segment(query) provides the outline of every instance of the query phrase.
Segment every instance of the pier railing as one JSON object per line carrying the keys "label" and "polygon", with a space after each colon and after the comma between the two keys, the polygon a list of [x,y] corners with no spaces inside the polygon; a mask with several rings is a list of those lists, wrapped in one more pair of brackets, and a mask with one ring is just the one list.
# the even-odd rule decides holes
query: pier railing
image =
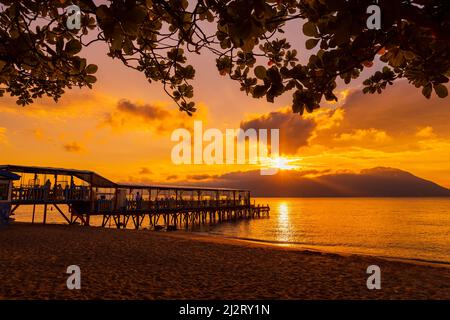
{"label": "pier railing", "polygon": [[20,187],[14,187],[12,190],[12,196],[11,198],[12,202],[35,203],[67,202],[72,201],[89,201],[90,197],[90,191],[87,187],[81,186],[76,186],[71,188],[59,189],[60,188],[53,189],[49,189],[42,186],[22,186]]}
{"label": "pier railing", "polygon": [[188,186],[160,185],[118,184],[91,171],[58,168],[8,165],[0,165],[0,170],[17,173],[17,178],[11,188],[11,196],[8,200],[12,206],[11,215],[20,205],[32,205],[32,220],[33,224],[35,220],[35,211],[43,207],[43,223],[46,223],[48,208],[54,207],[56,212],[62,215],[69,224],[81,223],[89,226],[91,216],[103,216],[102,227],[112,220],[117,227],[126,227],[129,220],[133,221],[135,228],[141,227],[145,218],[152,227],[157,228],[159,219],[163,219],[165,228],[192,225],[200,223],[213,223],[236,219],[250,219],[256,217],[268,217],[270,208],[266,206],[257,206],[251,203],[250,191],[238,189]]}
{"label": "pier railing", "polygon": [[[226,208],[251,206],[249,202],[234,200],[183,200],[162,199],[158,200],[127,200],[125,204],[117,207],[116,211],[120,212],[127,211],[146,211],[151,210],[174,209],[208,208]],[[95,212],[103,212],[114,211],[115,202],[114,199],[110,200],[101,200],[95,200]]]}

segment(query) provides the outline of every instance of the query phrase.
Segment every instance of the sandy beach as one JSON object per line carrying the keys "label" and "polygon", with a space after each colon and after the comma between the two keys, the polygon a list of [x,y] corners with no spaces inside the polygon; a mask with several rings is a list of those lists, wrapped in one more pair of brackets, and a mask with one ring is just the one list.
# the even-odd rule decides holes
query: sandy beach
{"label": "sandy beach", "polygon": [[[180,232],[169,233],[145,231],[106,229],[89,227],[54,225],[34,225],[22,223],[16,223],[0,230],[0,299],[450,299],[450,270],[448,266],[430,265],[389,260],[373,257],[313,252]],[[382,273],[382,290],[368,290],[366,286],[366,267],[373,264],[380,266]],[[68,290],[66,286],[66,268],[70,265],[78,265],[81,269],[81,290]]]}

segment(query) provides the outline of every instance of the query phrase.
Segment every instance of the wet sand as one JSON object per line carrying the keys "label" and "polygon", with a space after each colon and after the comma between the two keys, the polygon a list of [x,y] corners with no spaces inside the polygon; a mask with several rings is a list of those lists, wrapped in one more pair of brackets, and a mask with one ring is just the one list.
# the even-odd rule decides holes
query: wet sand
{"label": "wet sand", "polygon": [[[181,232],[170,233],[146,231],[106,229],[90,227],[53,225],[47,226],[17,223],[0,229],[0,299],[450,299],[450,267],[388,260],[375,257],[314,252]],[[381,290],[368,290],[366,286],[366,270],[369,265],[378,265],[382,270]],[[68,290],[66,284],[67,277],[66,270],[68,265],[78,265],[81,269],[81,290]]]}

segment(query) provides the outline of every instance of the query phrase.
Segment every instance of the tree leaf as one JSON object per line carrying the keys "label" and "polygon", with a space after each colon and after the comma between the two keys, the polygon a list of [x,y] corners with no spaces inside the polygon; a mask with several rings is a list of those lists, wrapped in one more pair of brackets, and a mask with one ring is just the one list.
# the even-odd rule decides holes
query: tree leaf
{"label": "tree leaf", "polygon": [[89,64],[86,68],[86,70],[85,68],[86,73],[91,74],[93,74],[97,72],[98,68],[98,66],[94,64]]}
{"label": "tree leaf", "polygon": [[309,51],[310,50],[316,47],[318,43],[321,40],[319,39],[308,39],[306,42],[306,47]]}
{"label": "tree leaf", "polygon": [[436,93],[440,98],[444,98],[448,96],[448,91],[447,87],[441,84],[437,84],[433,86]]}
{"label": "tree leaf", "polygon": [[432,90],[432,86],[430,82],[428,85],[427,83],[427,85],[423,87],[422,94],[428,99],[432,98],[431,97]]}
{"label": "tree leaf", "polygon": [[313,22],[309,21],[303,25],[303,32],[306,36],[313,37],[318,37],[318,32],[316,26]]}
{"label": "tree leaf", "polygon": [[66,44],[65,48],[65,52],[70,55],[74,55],[81,51],[82,47],[81,43],[77,40],[76,39],[72,39]]}
{"label": "tree leaf", "polygon": [[258,66],[254,68],[254,73],[257,78],[262,80],[266,78],[267,74],[266,68],[263,66]]}
{"label": "tree leaf", "polygon": [[94,83],[98,80],[97,79],[95,76],[89,75],[85,77],[86,82],[89,83]]}
{"label": "tree leaf", "polygon": [[267,87],[263,85],[258,85],[253,88],[252,95],[255,98],[259,98],[263,97],[266,93],[267,91]]}

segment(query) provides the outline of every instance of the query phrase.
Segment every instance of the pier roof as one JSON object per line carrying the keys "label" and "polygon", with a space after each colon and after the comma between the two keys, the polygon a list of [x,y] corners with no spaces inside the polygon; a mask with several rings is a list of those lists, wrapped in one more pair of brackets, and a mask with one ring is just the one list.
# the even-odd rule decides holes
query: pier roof
{"label": "pier roof", "polygon": [[[116,183],[92,171],[84,170],[49,167],[30,166],[12,165],[0,165],[0,171],[19,173],[21,173],[55,175],[64,175],[76,177],[92,185],[92,187],[105,188],[151,189],[168,190],[199,191],[225,191],[248,192],[248,190],[225,188],[206,187],[196,186],[186,186],[168,185],[148,184]],[[17,176],[19,180],[21,176]]]}
{"label": "pier roof", "polygon": [[92,171],[71,169],[48,167],[26,166],[14,165],[0,165],[0,170],[5,170],[13,172],[22,173],[38,174],[55,175],[64,175],[73,176],[91,184],[93,187],[106,188],[112,188],[117,187],[117,184],[113,182],[108,179],[103,177]]}
{"label": "pier roof", "polygon": [[20,176],[13,173],[9,171],[4,170],[0,170],[0,179],[15,180],[19,180],[21,178]]}

